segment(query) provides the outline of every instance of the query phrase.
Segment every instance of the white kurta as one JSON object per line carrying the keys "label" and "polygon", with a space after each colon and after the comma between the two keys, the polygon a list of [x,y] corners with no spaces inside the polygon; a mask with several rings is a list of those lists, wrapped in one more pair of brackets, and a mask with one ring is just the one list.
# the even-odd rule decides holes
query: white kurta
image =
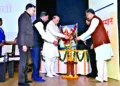
{"label": "white kurta", "polygon": [[44,27],[42,23],[40,22],[39,22],[35,24],[35,26],[42,38],[47,41],[53,43],[55,41],[51,39],[50,40],[46,33],[44,29]]}
{"label": "white kurta", "polygon": [[[58,46],[56,46],[53,44],[47,41],[44,41],[43,47],[42,54],[44,57],[49,58],[58,57],[59,55],[58,50]],[[55,25],[53,21],[50,21],[47,25],[46,29],[46,33],[49,38],[49,39],[54,40],[58,41],[57,40],[57,38],[60,37],[65,38],[65,35],[61,34],[59,29],[57,25]]]}
{"label": "white kurta", "polygon": [[[113,50],[112,52],[111,44],[104,44],[95,48],[96,56],[96,60],[106,60],[110,59],[113,55]],[[91,24],[87,31],[80,36],[79,36],[81,40],[86,41],[84,40],[88,39],[95,30],[97,27],[99,23],[99,20],[97,18],[93,18],[95,19],[92,19]],[[98,34],[99,34],[99,33],[98,32]],[[94,40],[94,39],[93,38],[93,40]]]}

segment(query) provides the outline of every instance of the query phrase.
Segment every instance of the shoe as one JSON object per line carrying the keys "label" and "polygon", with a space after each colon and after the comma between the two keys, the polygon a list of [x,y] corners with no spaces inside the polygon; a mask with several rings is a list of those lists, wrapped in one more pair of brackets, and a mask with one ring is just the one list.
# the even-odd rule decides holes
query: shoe
{"label": "shoe", "polygon": [[100,82],[104,82],[103,81],[101,78],[97,77],[94,79]]}
{"label": "shoe", "polygon": [[106,78],[102,81],[107,82],[108,80],[108,78]]}
{"label": "shoe", "polygon": [[90,73],[86,75],[88,76],[86,77],[90,77],[95,78],[97,75]]}
{"label": "shoe", "polygon": [[26,83],[18,83],[18,86],[30,86],[30,84]]}
{"label": "shoe", "polygon": [[42,76],[39,76],[39,78],[42,78]]}
{"label": "shoe", "polygon": [[24,81],[27,83],[32,83],[32,81],[27,79],[27,80]]}
{"label": "shoe", "polygon": [[54,76],[51,74],[49,74],[45,75],[51,78]]}
{"label": "shoe", "polygon": [[58,74],[54,73],[51,75],[56,76],[60,76]]}
{"label": "shoe", "polygon": [[37,82],[45,82],[45,80],[43,78],[39,77],[32,77],[33,80]]}
{"label": "shoe", "polygon": [[108,82],[108,80],[103,80],[104,82]]}

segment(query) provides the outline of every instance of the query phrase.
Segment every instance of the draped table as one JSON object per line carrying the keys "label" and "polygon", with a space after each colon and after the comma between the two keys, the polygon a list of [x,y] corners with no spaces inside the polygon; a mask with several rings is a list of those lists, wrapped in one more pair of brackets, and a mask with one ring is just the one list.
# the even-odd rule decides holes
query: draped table
{"label": "draped table", "polygon": [[[77,63],[75,66],[75,70],[77,74],[86,75],[91,72],[90,61],[90,57],[87,50],[77,50],[76,53],[77,54],[75,59]],[[66,56],[64,55],[66,55],[66,51],[64,50],[59,50],[59,57],[57,59],[55,65],[56,63],[55,69],[56,73],[65,74],[67,73],[67,65],[65,63],[67,60]],[[41,57],[41,62],[40,66],[41,64],[40,71],[42,73],[46,73],[45,66],[45,61],[43,57],[41,56],[42,58]],[[75,55],[74,51],[72,52],[73,56]]]}

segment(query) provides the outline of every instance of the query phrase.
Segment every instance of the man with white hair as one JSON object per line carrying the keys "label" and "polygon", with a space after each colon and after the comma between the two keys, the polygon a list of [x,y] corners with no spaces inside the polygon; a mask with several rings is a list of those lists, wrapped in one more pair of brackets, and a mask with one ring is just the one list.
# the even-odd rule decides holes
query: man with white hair
{"label": "man with white hair", "polygon": [[[56,46],[53,44],[49,42],[45,41],[43,46],[43,50],[42,53],[45,59],[46,66],[47,76],[49,77],[53,77],[54,75],[57,76],[57,74],[56,74],[54,69],[55,67],[55,63],[56,59],[59,55],[58,50],[58,46]],[[58,37],[65,38],[65,39],[69,39],[69,37],[62,34],[61,34],[59,29],[57,25],[59,22],[60,18],[58,16],[54,16],[52,20],[47,24],[46,31],[47,37],[48,35],[51,40],[55,40],[58,41]]]}

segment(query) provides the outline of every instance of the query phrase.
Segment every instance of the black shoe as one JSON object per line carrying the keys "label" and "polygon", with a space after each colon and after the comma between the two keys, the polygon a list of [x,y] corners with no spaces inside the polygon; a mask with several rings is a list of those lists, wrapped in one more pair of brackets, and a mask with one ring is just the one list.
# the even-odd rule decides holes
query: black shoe
{"label": "black shoe", "polygon": [[25,80],[26,83],[32,83],[32,81],[30,80]]}
{"label": "black shoe", "polygon": [[30,84],[26,83],[18,83],[18,86],[30,86]]}
{"label": "black shoe", "polygon": [[83,76],[81,74],[77,74],[79,76]]}
{"label": "black shoe", "polygon": [[90,73],[86,75],[88,76],[86,77],[90,77],[94,78],[98,75],[91,73]]}

